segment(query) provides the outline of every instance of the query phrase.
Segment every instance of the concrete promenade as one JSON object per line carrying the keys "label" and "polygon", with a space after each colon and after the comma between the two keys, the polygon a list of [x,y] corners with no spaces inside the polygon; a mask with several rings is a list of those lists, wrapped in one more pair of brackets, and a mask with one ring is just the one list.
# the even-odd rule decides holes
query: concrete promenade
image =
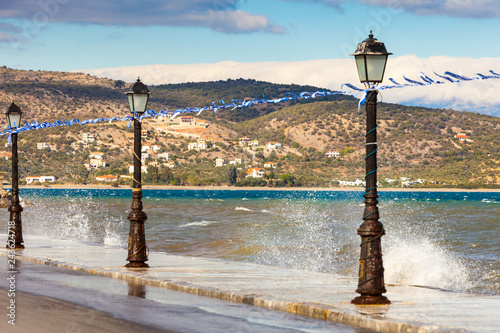
{"label": "concrete promenade", "polygon": [[[17,260],[21,260],[75,270],[122,280],[141,285],[149,285],[234,302],[243,303],[349,325],[384,332],[500,332],[500,296],[470,295],[419,287],[388,285],[386,295],[393,303],[385,306],[356,306],[349,303],[356,295],[356,279],[320,273],[300,271],[247,263],[192,257],[186,257],[161,253],[150,253],[148,262],[150,269],[125,269],[127,249],[115,248],[79,243],[71,241],[51,240],[49,244],[46,239],[25,237],[25,249],[16,251]],[[7,250],[2,247],[0,255],[7,256]]]}

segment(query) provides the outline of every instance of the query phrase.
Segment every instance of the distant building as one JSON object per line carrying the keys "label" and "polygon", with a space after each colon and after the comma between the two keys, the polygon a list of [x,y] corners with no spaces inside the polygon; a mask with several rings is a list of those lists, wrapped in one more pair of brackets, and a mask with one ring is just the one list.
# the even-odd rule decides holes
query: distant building
{"label": "distant building", "polygon": [[229,162],[230,165],[243,164],[243,159],[241,158],[237,158],[234,160]]}
{"label": "distant building", "polygon": [[339,184],[345,186],[365,186],[366,184],[366,182],[362,180],[358,179],[355,181],[346,181],[338,180]]}
{"label": "distant building", "polygon": [[109,175],[102,175],[104,176],[99,176],[95,178],[97,181],[104,182],[113,182],[118,180],[118,178],[117,176]]}
{"label": "distant building", "polygon": [[169,153],[167,152],[162,153],[158,154],[158,159],[168,161],[169,159]]}
{"label": "distant building", "polygon": [[249,142],[248,145],[252,147],[258,147],[260,144],[261,143],[257,140],[253,140]]}
{"label": "distant building", "polygon": [[182,117],[181,118],[181,124],[186,125],[190,125],[194,124],[195,120],[195,117],[193,116],[184,116]]}
{"label": "distant building", "polygon": [[282,148],[282,146],[280,142],[272,141],[268,142],[266,144],[267,149],[278,149]]}
{"label": "distant building", "polygon": [[328,151],[325,155],[326,157],[331,158],[338,158],[336,159],[340,158],[340,153],[338,151],[334,150],[332,150]]}
{"label": "distant building", "polygon": [[29,176],[31,177],[26,177],[26,183],[29,184],[33,183],[34,182],[39,182],[41,183],[47,181],[51,182],[55,182],[55,177],[53,176]]}
{"label": "distant building", "polygon": [[4,160],[8,160],[12,157],[12,153],[4,152],[0,152],[0,158],[2,158],[2,157],[6,159]]}
{"label": "distant building", "polygon": [[249,144],[251,140],[250,139],[246,137],[243,137],[239,139],[238,142],[239,145],[242,146]]}
{"label": "distant building", "polygon": [[455,139],[456,138],[463,142],[464,141],[468,142],[472,142],[474,141],[470,139],[467,134],[463,133],[459,133],[455,135]]}
{"label": "distant building", "polygon": [[264,169],[262,168],[251,168],[246,172],[247,176],[247,177],[262,178],[264,175]]}
{"label": "distant building", "polygon": [[106,163],[101,159],[90,159],[89,167],[90,166],[92,168],[98,168],[102,167],[104,168],[106,167]]}
{"label": "distant building", "polygon": [[277,167],[277,163],[273,162],[269,162],[264,164],[264,168],[269,169],[276,169]]}
{"label": "distant building", "polygon": [[225,159],[223,158],[217,158],[215,162],[216,163],[215,166],[218,167],[226,166],[227,164]]}
{"label": "distant building", "polygon": [[45,142],[38,142],[37,145],[37,149],[39,150],[46,149],[50,149],[50,144],[49,144]]}

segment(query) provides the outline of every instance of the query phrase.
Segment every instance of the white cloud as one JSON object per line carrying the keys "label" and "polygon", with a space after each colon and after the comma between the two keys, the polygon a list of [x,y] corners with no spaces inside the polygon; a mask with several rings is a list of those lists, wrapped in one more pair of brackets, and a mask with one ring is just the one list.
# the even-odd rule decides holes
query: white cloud
{"label": "white cloud", "polygon": [[[261,80],[276,83],[310,85],[340,91],[342,83],[350,83],[361,87],[353,59],[330,59],[295,62],[277,62],[243,63],[229,61],[207,64],[171,65],[150,65],[101,69],[78,70],[89,74],[132,82],[139,76],[147,84],[156,84],[211,81],[242,78]],[[467,82],[386,90],[381,93],[381,100],[388,102],[437,107],[442,107],[473,111],[500,116],[500,79],[473,81]],[[466,76],[473,76],[477,73],[488,74],[489,69],[500,73],[500,58],[486,58],[480,59],[444,57],[419,58],[415,56],[389,57],[384,84],[391,84],[388,78],[393,77],[398,83],[404,83],[403,74],[408,78],[419,80],[419,72],[423,72],[432,78],[443,81],[434,75],[433,71],[439,74],[449,71]],[[243,96],[233,96],[238,99]]]}
{"label": "white cloud", "polygon": [[438,15],[458,17],[481,18],[487,18],[500,17],[500,2],[496,0],[416,0],[360,0],[360,3],[364,4],[395,8],[401,8],[407,12],[419,15]]}
{"label": "white cloud", "polygon": [[29,24],[37,26],[41,24],[45,25],[49,22],[80,23],[88,24],[140,26],[188,26],[205,27],[217,31],[229,33],[246,33],[253,32],[282,33],[286,31],[285,27],[273,24],[263,15],[256,15],[237,9],[239,0],[149,0],[144,2],[131,0],[91,0],[81,1],[59,0],[17,0],[15,1],[4,1],[0,10],[0,18],[18,18],[26,21],[24,25]]}
{"label": "white cloud", "polygon": [[[397,9],[402,9],[409,13],[426,16],[431,15],[436,15],[457,17],[480,18],[491,18],[500,17],[500,1],[496,0],[358,0],[361,4],[385,7]],[[341,12],[343,11],[342,4],[353,1],[345,0],[282,0],[289,2],[316,3],[322,4],[336,9]]]}

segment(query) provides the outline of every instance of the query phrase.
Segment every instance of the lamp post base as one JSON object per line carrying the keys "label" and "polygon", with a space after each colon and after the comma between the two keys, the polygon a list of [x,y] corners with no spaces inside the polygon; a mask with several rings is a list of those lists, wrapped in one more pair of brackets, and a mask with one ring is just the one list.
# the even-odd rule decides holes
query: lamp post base
{"label": "lamp post base", "polygon": [[149,268],[149,265],[143,262],[130,262],[124,266],[127,268]]}
{"label": "lamp post base", "polygon": [[7,249],[25,249],[25,246],[22,244],[15,244],[14,248],[10,247],[12,246],[7,245],[6,248]]}
{"label": "lamp post base", "polygon": [[351,301],[352,304],[361,305],[382,305],[391,304],[390,300],[386,297],[382,295],[362,295],[357,297]]}

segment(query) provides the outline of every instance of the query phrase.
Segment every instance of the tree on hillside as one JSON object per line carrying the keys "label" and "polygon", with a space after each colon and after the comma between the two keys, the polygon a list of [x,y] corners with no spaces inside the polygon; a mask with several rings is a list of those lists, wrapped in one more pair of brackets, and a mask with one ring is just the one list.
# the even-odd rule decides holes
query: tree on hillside
{"label": "tree on hillside", "polygon": [[226,179],[229,184],[233,185],[237,180],[237,170],[235,166],[230,166],[227,171],[226,175]]}

